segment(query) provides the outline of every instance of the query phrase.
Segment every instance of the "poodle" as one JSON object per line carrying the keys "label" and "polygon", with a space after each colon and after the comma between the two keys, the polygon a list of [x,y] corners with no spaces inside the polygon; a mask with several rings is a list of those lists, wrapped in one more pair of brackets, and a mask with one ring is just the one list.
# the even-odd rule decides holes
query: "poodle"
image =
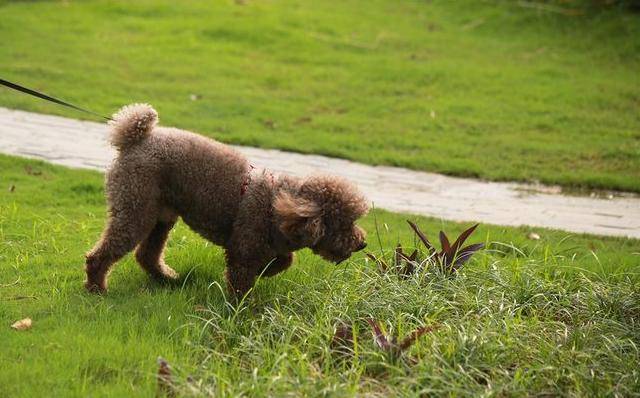
{"label": "poodle", "polygon": [[110,142],[119,152],[106,174],[105,183],[109,214],[107,224],[100,239],[86,257],[86,288],[93,292],[106,292],[109,270],[116,261],[134,249],[137,262],[151,277],[161,280],[175,279],[178,275],[163,259],[163,251],[169,234],[179,216],[193,230],[211,242],[224,248],[226,255],[226,279],[229,292],[236,297],[241,297],[249,291],[259,275],[272,276],[284,271],[292,264],[294,251],[307,247],[328,261],[339,263],[366,246],[365,231],[354,223],[368,211],[368,203],[355,186],[343,179],[332,176],[313,176],[303,179],[285,175],[276,177],[268,172],[255,170],[244,156],[229,146],[187,131],[157,126],[158,114],[150,105],[132,103],[115,114],[110,125]]}

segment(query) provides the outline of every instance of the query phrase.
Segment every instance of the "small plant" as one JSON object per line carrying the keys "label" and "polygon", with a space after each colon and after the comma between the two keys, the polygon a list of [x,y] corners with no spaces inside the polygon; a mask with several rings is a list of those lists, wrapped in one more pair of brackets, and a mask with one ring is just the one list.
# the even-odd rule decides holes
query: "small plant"
{"label": "small plant", "polygon": [[365,255],[370,259],[378,266],[378,270],[382,273],[386,273],[389,269],[390,268],[383,258],[379,258],[372,254],[373,253],[366,252]]}
{"label": "small plant", "polygon": [[381,273],[385,273],[392,268],[402,277],[406,278],[415,273],[416,269],[416,261],[418,253],[417,249],[415,250],[409,255],[403,251],[401,244],[398,244],[394,252],[394,262],[391,266],[382,258],[377,257],[371,253],[366,253],[366,256],[379,266],[377,267]]}
{"label": "small plant", "polygon": [[472,256],[476,252],[480,250],[484,247],[483,243],[474,244],[461,248],[464,243],[475,230],[479,224],[474,225],[461,233],[452,245],[444,232],[440,230],[439,237],[441,244],[441,250],[438,252],[433,245],[415,223],[407,220],[408,223],[423,244],[426,248],[430,259],[434,259],[443,270],[449,273],[457,272]]}
{"label": "small plant", "polygon": [[[431,326],[421,327],[415,330],[399,342],[398,336],[394,334],[390,336],[384,333],[381,328],[379,322],[372,318],[368,318],[367,322],[372,329],[374,341],[379,348],[394,362],[402,357],[404,352],[412,346],[417,340],[421,336],[436,329],[436,326]],[[339,320],[336,324],[334,334],[329,345],[332,354],[338,359],[343,360],[352,359],[354,354],[354,345],[355,338],[353,324]],[[417,360],[409,358],[410,362],[415,364]]]}
{"label": "small plant", "polygon": [[[479,225],[477,224],[462,232],[452,245],[446,234],[441,230],[439,236],[442,250],[438,251],[416,224],[408,220],[407,222],[418,238],[425,245],[427,252],[426,258],[423,262],[432,261],[442,270],[449,274],[452,274],[461,268],[471,257],[476,252],[485,247],[483,243],[474,244],[462,247],[464,243]],[[401,244],[398,244],[394,251],[393,264],[389,265],[382,257],[378,257],[369,252],[365,255],[377,265],[380,272],[385,273],[392,269],[402,278],[407,278],[416,273],[417,269],[421,262],[418,261],[418,250],[416,249],[410,254],[404,252]]]}
{"label": "small plant", "polygon": [[329,346],[333,355],[340,359],[347,359],[352,357],[354,352],[354,340],[353,325],[349,322],[339,320],[336,324],[334,335]]}
{"label": "small plant", "polygon": [[404,253],[401,244],[398,244],[395,250],[394,257],[395,266],[397,267],[397,271],[400,276],[404,278],[408,278],[416,272],[416,262],[418,251],[416,248],[410,255]]}
{"label": "small plant", "polygon": [[161,396],[172,397],[176,396],[176,392],[172,373],[171,368],[167,361],[161,357],[158,357],[157,361],[159,366],[157,374],[157,396]]}
{"label": "small plant", "polygon": [[398,336],[394,334],[391,336],[385,334],[382,330],[378,321],[371,319],[367,319],[368,324],[371,326],[374,339],[378,347],[389,356],[392,361],[401,358],[402,354],[416,342],[418,338],[428,332],[430,332],[436,329],[434,326],[421,327],[413,331],[401,341],[398,341]]}

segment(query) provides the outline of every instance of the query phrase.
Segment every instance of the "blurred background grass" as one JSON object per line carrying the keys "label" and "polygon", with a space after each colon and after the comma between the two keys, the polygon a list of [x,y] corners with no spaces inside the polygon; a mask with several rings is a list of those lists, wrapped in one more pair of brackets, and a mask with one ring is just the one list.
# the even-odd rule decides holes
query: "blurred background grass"
{"label": "blurred background grass", "polygon": [[[134,2],[114,1],[0,1],[0,61],[2,76],[106,114],[129,102],[148,101],[158,108],[162,123],[194,130],[226,142],[342,157],[373,164],[385,164],[486,179],[539,181],[567,186],[640,191],[640,15],[632,10],[633,2],[601,0],[505,1],[446,0],[418,1],[363,0],[302,2],[292,0],[266,1],[176,2],[143,0]],[[8,90],[0,90],[0,106],[78,117],[85,116]]]}
{"label": "blurred background grass", "polygon": [[[350,396],[411,396],[423,394],[467,396],[528,395],[632,396],[638,389],[640,290],[640,240],[599,237],[538,229],[539,241],[526,238],[531,229],[481,225],[468,243],[486,242],[488,248],[475,255],[455,277],[444,277],[429,267],[404,280],[391,273],[382,276],[361,252],[337,267],[306,250],[299,252],[294,266],[283,274],[259,281],[246,304],[234,310],[225,301],[222,252],[179,223],[169,241],[165,259],[183,276],[179,283],[169,286],[152,282],[129,255],[113,268],[108,295],[98,296],[84,292],[83,254],[94,244],[104,225],[103,175],[92,171],[67,169],[42,162],[0,155],[0,397],[65,396],[152,396],[156,390],[157,356],[165,357],[172,366],[181,395],[246,396],[321,395]],[[409,217],[434,241],[440,228],[453,237],[470,225],[378,211],[361,220],[369,235],[369,251],[389,259],[398,241],[409,250],[417,243],[405,221]],[[387,360],[376,347],[364,319],[376,317],[386,328],[403,335],[419,326],[437,324],[439,329],[421,338],[408,354],[419,360],[414,366]],[[350,363],[335,362],[328,348],[336,319],[351,320],[358,328],[357,359]],[[25,316],[33,319],[32,330],[17,332],[8,326]]]}

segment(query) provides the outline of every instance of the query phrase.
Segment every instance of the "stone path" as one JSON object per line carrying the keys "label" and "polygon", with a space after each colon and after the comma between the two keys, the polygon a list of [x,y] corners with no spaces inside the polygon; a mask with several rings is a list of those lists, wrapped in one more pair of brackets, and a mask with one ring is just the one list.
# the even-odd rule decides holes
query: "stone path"
{"label": "stone path", "polygon": [[[345,160],[248,147],[236,147],[246,154],[256,166],[269,168],[277,173],[284,172],[299,175],[322,172],[341,175],[357,183],[368,197],[379,208],[428,216],[457,221],[472,221],[513,226],[524,225],[553,228],[574,232],[640,238],[640,197],[631,194],[609,195],[604,198],[561,195],[559,187],[530,185],[515,183],[498,183],[451,177],[399,168],[365,165]],[[103,124],[0,108],[0,152],[15,155],[36,158],[71,167],[104,170],[115,153],[106,143],[107,127]]]}

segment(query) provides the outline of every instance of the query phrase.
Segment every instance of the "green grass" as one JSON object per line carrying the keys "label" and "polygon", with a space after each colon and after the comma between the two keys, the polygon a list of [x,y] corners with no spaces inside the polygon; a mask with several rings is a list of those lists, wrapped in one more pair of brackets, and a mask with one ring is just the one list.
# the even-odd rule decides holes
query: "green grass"
{"label": "green grass", "polygon": [[[359,255],[338,268],[303,250],[292,269],[279,276],[260,281],[246,303],[235,311],[226,304],[222,290],[223,254],[180,224],[171,235],[166,261],[184,276],[177,286],[160,286],[149,281],[130,256],[114,268],[109,293],[102,297],[83,292],[83,255],[100,235],[105,210],[100,173],[74,170],[0,155],[0,395],[8,397],[57,396],[152,396],[155,391],[156,357],[163,356],[173,367],[181,392],[216,395],[279,396],[419,395],[485,396],[518,395],[628,396],[640,393],[639,351],[640,339],[640,241],[572,235],[559,231],[539,230],[541,241],[527,240],[528,229],[482,225],[470,241],[487,243],[491,247],[473,258],[456,278],[446,278],[431,269],[409,280],[380,274]],[[438,330],[421,338],[409,353],[419,361],[412,366],[386,358],[376,350],[364,320],[373,316],[402,335],[421,325],[440,325]],[[333,359],[327,347],[336,319],[351,320],[358,326],[357,359],[347,364]],[[376,211],[381,246],[388,253],[400,240],[406,248],[414,245],[403,215]],[[452,235],[469,226],[411,216],[432,238],[441,227]],[[361,222],[370,234],[370,250],[380,254],[373,214]],[[19,333],[8,326],[25,316],[33,318],[33,329]]]}
{"label": "green grass", "polygon": [[[519,6],[515,1],[440,0],[422,1],[364,0],[334,1],[246,1],[244,6],[232,1],[206,2],[145,1],[126,2],[88,1],[0,1],[1,76],[108,114],[127,102],[142,101],[156,105],[163,123],[194,130],[227,142],[330,155],[373,164],[385,164],[495,180],[534,180],[562,185],[640,191],[640,15],[615,8],[573,16]],[[0,105],[76,117],[84,115],[8,90],[0,90]]]}

